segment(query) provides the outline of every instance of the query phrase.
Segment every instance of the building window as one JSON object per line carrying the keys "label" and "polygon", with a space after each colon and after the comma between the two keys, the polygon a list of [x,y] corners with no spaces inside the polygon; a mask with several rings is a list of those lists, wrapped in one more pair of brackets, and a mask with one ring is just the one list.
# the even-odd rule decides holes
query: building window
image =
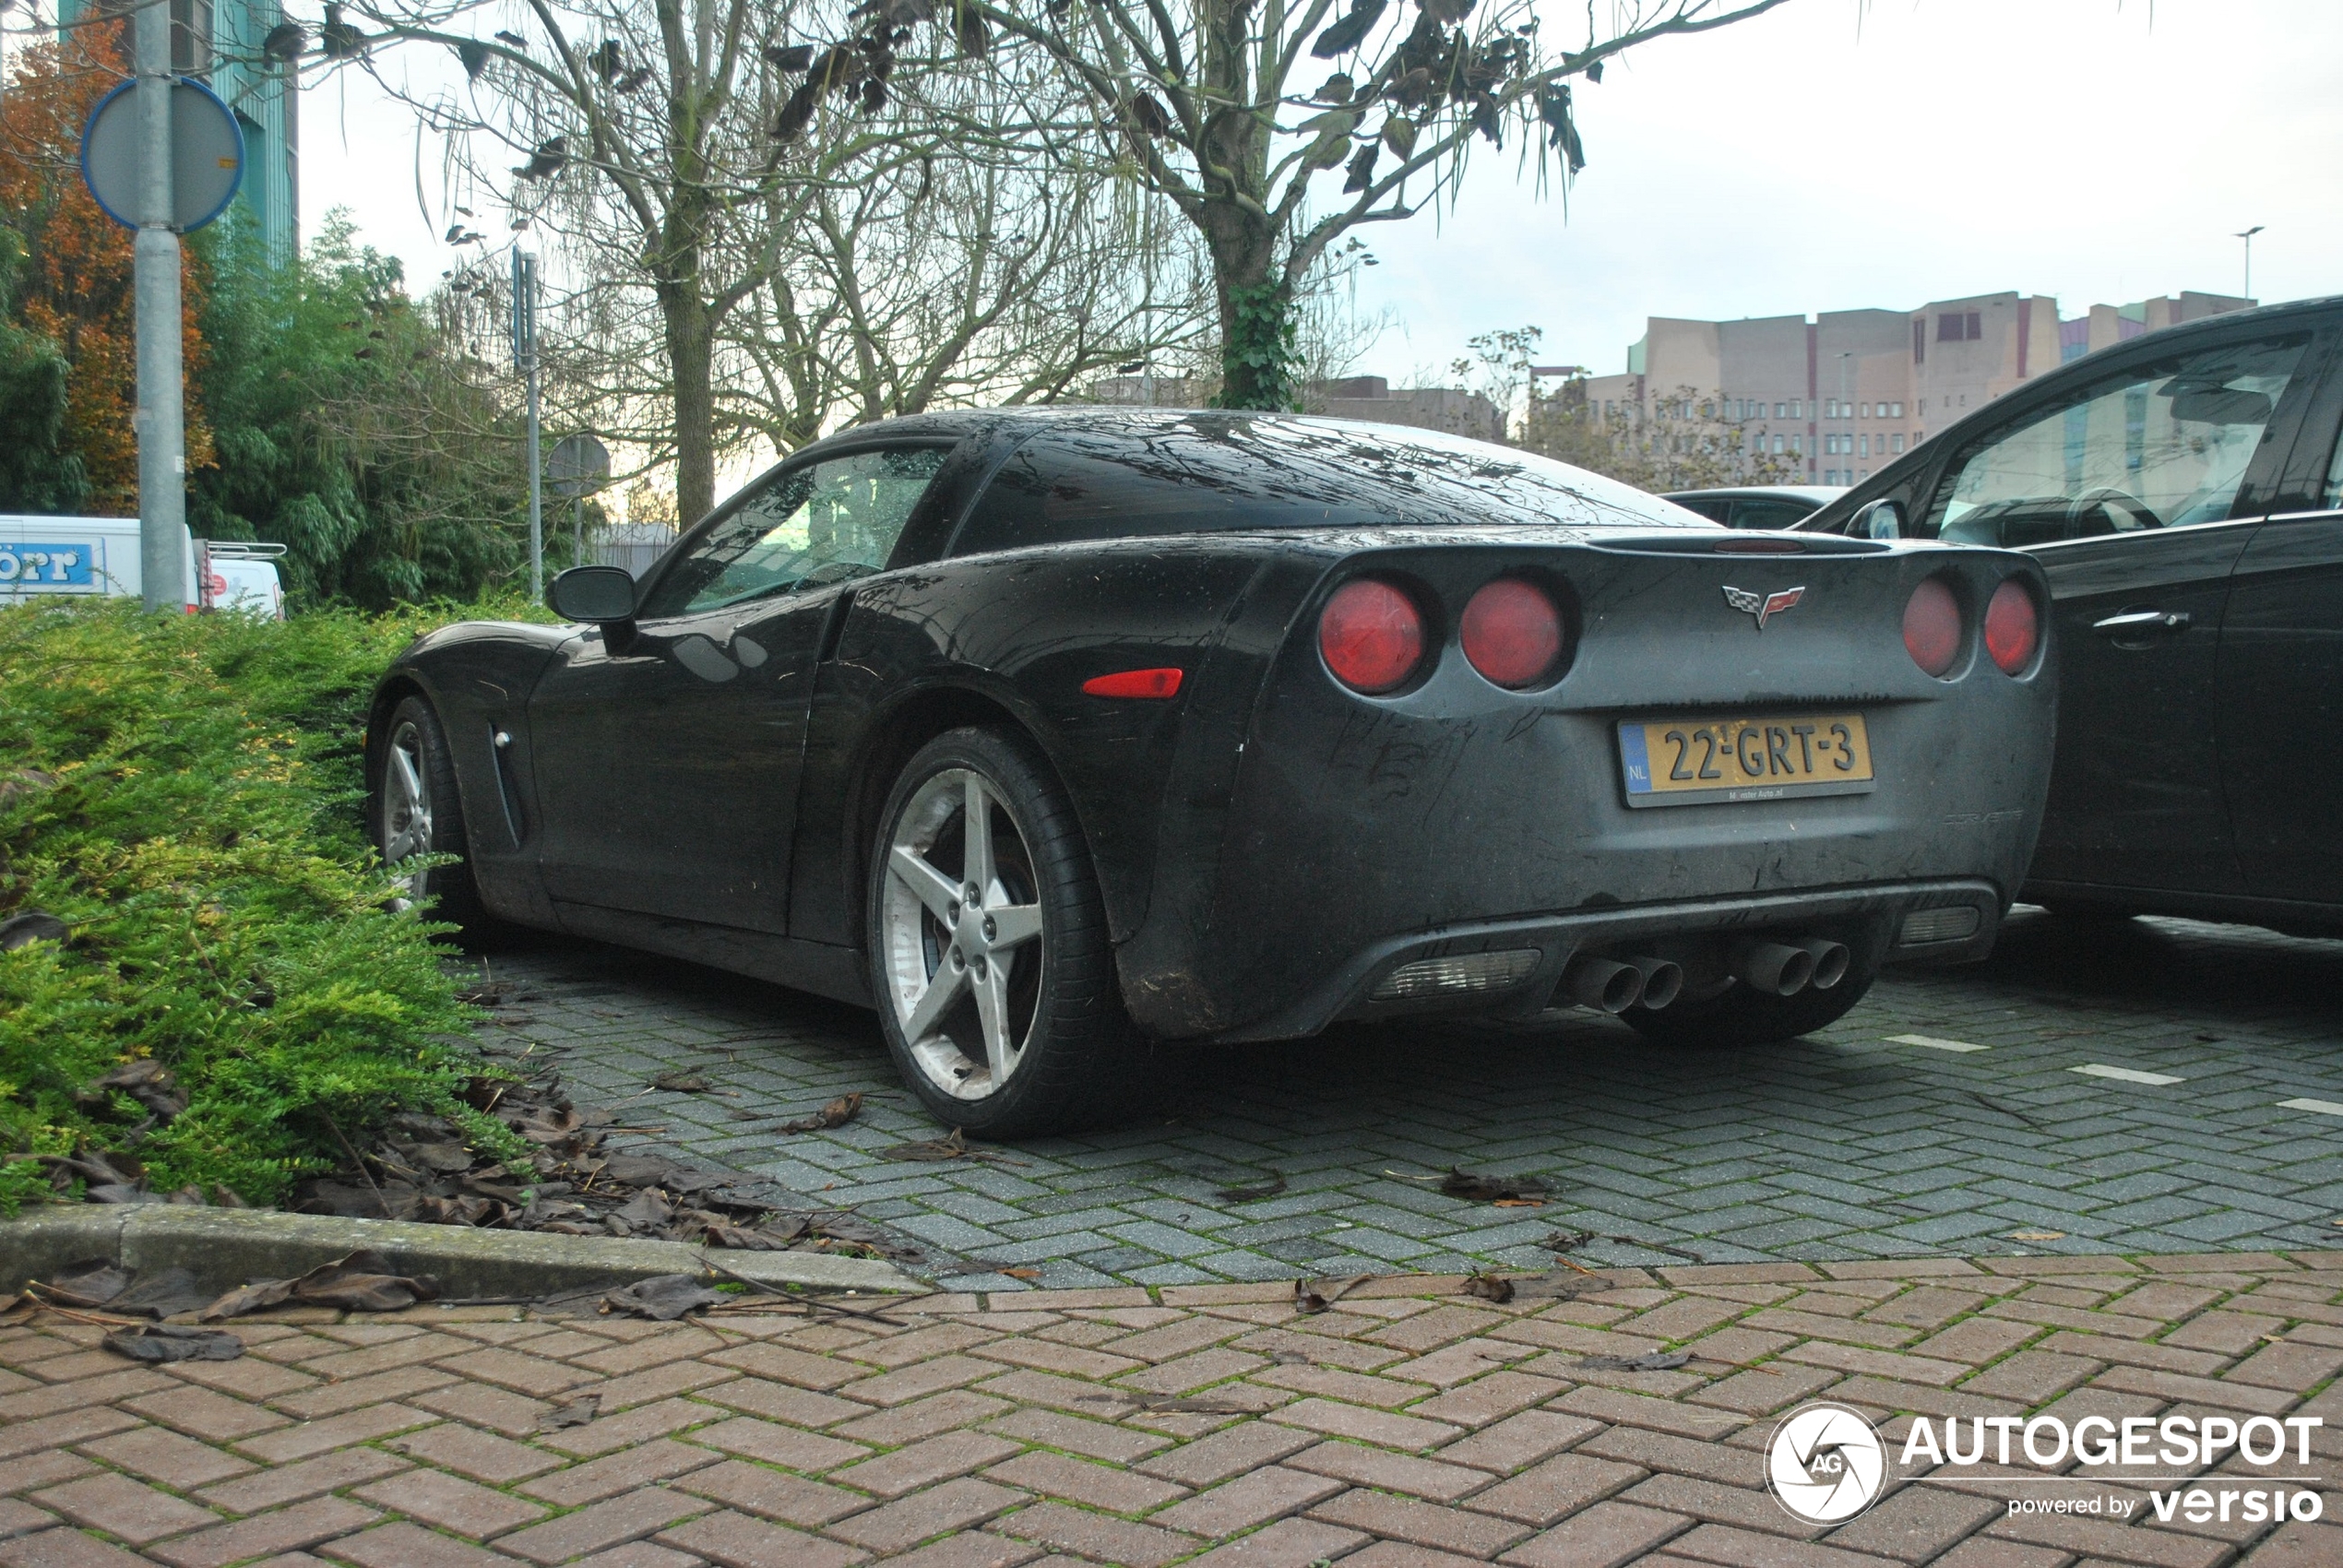
{"label": "building window", "polygon": [[1803,451],[1802,443],[1802,434],[1793,434],[1790,439],[1791,454],[1802,455]]}
{"label": "building window", "polygon": [[1776,455],[1779,455],[1785,452],[1785,437],[1779,434],[1775,434],[1772,439],[1772,452]]}
{"label": "building window", "polygon": [[1905,449],[1905,436],[1899,433],[1894,434],[1891,438],[1893,453],[1900,455]]}
{"label": "building window", "polygon": [[1900,400],[1888,404],[1889,411],[1887,417],[1900,419],[1904,416],[1904,406]]}
{"label": "building window", "polygon": [[1942,312],[1937,318],[1937,341],[1981,340],[1981,312]]}
{"label": "building window", "polygon": [[1860,405],[1860,416],[1864,419],[1872,418],[1873,405],[1867,402]]}
{"label": "building window", "polygon": [[1912,345],[1912,357],[1915,364],[1925,363],[1925,324],[1923,319],[1914,318],[1911,323]]}

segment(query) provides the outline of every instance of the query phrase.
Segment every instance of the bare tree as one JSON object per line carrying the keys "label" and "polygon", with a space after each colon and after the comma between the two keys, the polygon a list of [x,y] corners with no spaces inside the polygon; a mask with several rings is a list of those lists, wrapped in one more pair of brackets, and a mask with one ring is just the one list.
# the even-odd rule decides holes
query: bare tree
{"label": "bare tree", "polygon": [[1767,449],[1766,432],[1756,423],[1726,418],[1723,399],[1685,386],[1652,402],[1649,410],[1606,410],[1587,396],[1586,381],[1575,377],[1549,395],[1531,387],[1516,442],[1526,449],[1657,493],[1732,485],[1796,483],[1803,475],[1803,457],[1776,455]]}
{"label": "bare tree", "polygon": [[[961,13],[1049,55],[1087,95],[1093,115],[1125,149],[1141,179],[1172,200],[1199,233],[1209,257],[1221,343],[1221,402],[1231,407],[1286,408],[1295,401],[1299,351],[1294,305],[1302,285],[1329,245],[1361,225],[1404,220],[1459,183],[1474,137],[1500,146],[1507,125],[1517,126],[1541,178],[1554,165],[1565,180],[1584,164],[1569,77],[1599,81],[1606,60],[1653,39],[1707,31],[1759,15],[1783,0],[1611,0],[1608,26],[1589,1],[1584,43],[1549,52],[1531,0],[1415,0],[1414,9],[1373,0],[960,0]],[[1323,207],[1314,198],[1341,170],[1339,192]],[[1305,87],[1316,62],[1332,62],[1332,74]]]}
{"label": "bare tree", "polygon": [[[1194,329],[1194,309],[1130,311],[1134,254],[1104,244],[1100,186],[1114,173],[1088,156],[1089,119],[1055,73],[988,58],[991,35],[972,14],[921,0],[519,0],[523,30],[492,26],[491,0],[350,0],[373,33],[330,17],[319,42],[327,56],[363,60],[385,40],[446,48],[462,65],[462,89],[405,95],[446,145],[452,243],[489,242],[474,217],[500,206],[548,243],[556,380],[577,395],[579,422],[639,445],[652,463],[673,459],[679,510],[691,518],[712,505],[719,454],[753,439],[787,450],[846,417],[867,418],[979,396],[1049,396],[1074,375]],[[1153,196],[1128,181],[1123,209]]]}

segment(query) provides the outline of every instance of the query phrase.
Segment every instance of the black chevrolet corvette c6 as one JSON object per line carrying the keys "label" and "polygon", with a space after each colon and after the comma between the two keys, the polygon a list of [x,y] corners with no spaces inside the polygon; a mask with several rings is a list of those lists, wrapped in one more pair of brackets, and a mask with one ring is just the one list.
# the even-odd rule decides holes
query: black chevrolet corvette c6
{"label": "black chevrolet corvette c6", "polygon": [[994,1136],[1068,1127],[1135,1108],[1157,1043],[1289,1039],[1341,1021],[1438,1013],[1522,1016],[1576,1003],[1615,1013],[1656,1042],[1707,1046],[1782,1039],[1839,1017],[1887,961],[1981,957],[2027,864],[2047,783],[2055,692],[2040,569],[2012,552],[1728,530],[1614,482],[1522,453],[1406,429],[1236,413],[1085,410],[926,415],[854,430],[804,449],[686,533],[638,585],[614,567],[566,571],[549,597],[572,625],[459,624],[418,640],[387,672],[371,714],[372,827],[387,861],[434,851],[409,885],[457,920],[485,916],[668,953],[874,1007],[904,1078],[943,1122]]}

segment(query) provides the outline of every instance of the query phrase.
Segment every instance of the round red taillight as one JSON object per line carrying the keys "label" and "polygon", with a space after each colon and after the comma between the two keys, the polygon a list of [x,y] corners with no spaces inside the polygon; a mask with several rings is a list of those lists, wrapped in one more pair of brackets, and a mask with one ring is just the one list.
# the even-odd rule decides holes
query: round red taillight
{"label": "round red taillight", "polygon": [[1952,589],[1940,578],[1931,577],[1918,585],[1908,602],[1903,618],[1903,634],[1906,646],[1915,663],[1931,676],[1941,677],[1952,668],[1959,653],[1962,632],[1959,606]]}
{"label": "round red taillight", "polygon": [[1538,683],[1552,671],[1563,647],[1564,628],[1561,613],[1551,598],[1535,585],[1519,579],[1501,578],[1484,585],[1468,603],[1459,624],[1460,645],[1467,659],[1476,671],[1497,686],[1518,689]]}
{"label": "round red taillight", "polygon": [[2039,643],[2039,613],[2033,595],[2018,579],[2005,579],[1992,596],[1984,620],[1984,640],[1990,657],[2003,671],[2016,676],[2031,662]]}
{"label": "round red taillight", "polygon": [[1421,661],[1425,645],[1423,616],[1407,594],[1385,581],[1359,577],[1335,591],[1322,613],[1318,634],[1320,651],[1328,669],[1347,686],[1372,695],[1394,691],[1408,682]]}

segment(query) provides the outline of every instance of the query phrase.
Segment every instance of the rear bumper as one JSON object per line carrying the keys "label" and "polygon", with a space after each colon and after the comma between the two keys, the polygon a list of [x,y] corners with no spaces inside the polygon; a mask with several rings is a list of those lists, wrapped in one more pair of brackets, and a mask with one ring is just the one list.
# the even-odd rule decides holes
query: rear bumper
{"label": "rear bumper", "polygon": [[[1719,944],[1742,933],[1828,931],[1864,946],[1882,945],[1888,963],[1956,964],[1981,959],[1992,950],[2006,899],[1992,882],[1956,878],[1696,899],[1465,924],[1383,940],[1360,950],[1326,980],[1274,1014],[1210,1038],[1219,1044],[1307,1037],[1336,1022],[1433,1014],[1528,1015],[1550,1005],[1571,958],[1583,952],[1626,953],[1642,944],[1682,949],[1685,942]],[[1534,960],[1510,959],[1501,968],[1505,982],[1477,992],[1459,989],[1407,998],[1376,996],[1397,972],[1428,960],[1534,952]],[[1976,926],[1965,936],[1909,942],[1902,940],[1908,916],[1938,909],[1977,911]],[[1966,921],[1957,916],[1938,924],[1956,927]]]}

